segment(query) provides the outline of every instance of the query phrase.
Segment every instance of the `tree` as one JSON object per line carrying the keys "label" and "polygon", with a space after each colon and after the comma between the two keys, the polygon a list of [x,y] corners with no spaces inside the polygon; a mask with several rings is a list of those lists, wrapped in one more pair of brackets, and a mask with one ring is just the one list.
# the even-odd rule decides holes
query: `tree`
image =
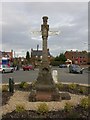
{"label": "tree", "polygon": [[65,62],[66,60],[66,58],[64,54],[62,52],[60,55],[55,57],[55,61],[60,61]]}
{"label": "tree", "polygon": [[67,59],[66,58],[64,54],[62,52],[60,55],[55,57],[53,61],[51,61],[51,65],[57,66],[61,64],[64,64]]}
{"label": "tree", "polygon": [[27,61],[30,62],[30,56],[29,51],[27,51],[26,56]]}
{"label": "tree", "polygon": [[18,61],[17,58],[14,58],[13,65],[14,67],[18,65]]}
{"label": "tree", "polygon": [[55,61],[60,61],[60,60],[59,56],[56,56],[55,59]]}
{"label": "tree", "polygon": [[63,62],[65,62],[67,60],[64,54],[62,52],[59,56],[59,60]]}

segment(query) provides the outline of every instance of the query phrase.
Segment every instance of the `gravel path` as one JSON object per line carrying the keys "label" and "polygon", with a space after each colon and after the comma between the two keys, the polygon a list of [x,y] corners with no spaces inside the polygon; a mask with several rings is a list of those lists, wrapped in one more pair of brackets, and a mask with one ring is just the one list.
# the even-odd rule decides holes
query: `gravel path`
{"label": "gravel path", "polygon": [[[29,100],[28,100],[30,92],[15,91],[14,95],[12,96],[11,97],[7,104],[1,107],[0,108],[0,115],[4,114],[2,115],[4,115],[11,112],[15,110],[17,104],[18,105],[19,104],[24,105],[26,110],[37,110],[38,105],[43,102],[29,102]],[[63,100],[61,102],[57,102],[53,101],[49,102],[46,102],[49,108],[49,110],[54,110],[63,109],[65,104],[67,101],[67,100]],[[83,94],[83,96],[81,95],[70,94],[71,98],[71,100],[68,100],[70,102],[74,105],[78,104],[79,103],[81,99],[85,97]]]}

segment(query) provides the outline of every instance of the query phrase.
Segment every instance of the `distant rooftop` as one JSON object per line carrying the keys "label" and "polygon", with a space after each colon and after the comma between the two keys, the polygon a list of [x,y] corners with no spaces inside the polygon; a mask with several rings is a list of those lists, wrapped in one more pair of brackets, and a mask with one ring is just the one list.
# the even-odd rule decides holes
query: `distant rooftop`
{"label": "distant rooftop", "polygon": [[[31,56],[42,56],[42,50],[35,50],[31,49]],[[49,48],[48,50],[48,56],[52,56],[51,55],[49,51]]]}

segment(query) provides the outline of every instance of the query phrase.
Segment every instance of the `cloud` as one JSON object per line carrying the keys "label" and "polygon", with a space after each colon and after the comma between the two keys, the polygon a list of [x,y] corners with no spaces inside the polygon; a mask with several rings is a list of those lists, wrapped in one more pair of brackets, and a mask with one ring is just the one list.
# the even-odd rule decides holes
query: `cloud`
{"label": "cloud", "polygon": [[86,3],[78,2],[80,3],[74,2],[75,3],[71,2],[69,3],[65,2],[59,3],[61,2],[56,3],[50,2],[52,3],[47,2],[43,3],[43,2],[18,2],[15,3],[11,2],[9,3],[5,2],[7,3],[2,3],[2,22],[0,19],[0,25],[2,25],[2,45],[3,45],[2,49],[8,51],[9,51],[12,49],[16,51],[22,51],[22,50],[26,51],[32,49],[30,48],[36,49],[37,44],[39,44],[40,48],[42,48],[42,43],[40,34],[34,35],[31,34],[32,31],[39,31],[40,33],[42,21],[42,17],[45,15],[47,15],[49,19],[48,20],[50,31],[60,31],[60,33],[59,35],[55,35],[49,36],[48,41],[48,46],[52,55],[57,56],[55,55],[61,54],[59,53],[67,50],[70,49],[87,50],[87,45],[84,44],[84,42],[88,42],[88,3]]}
{"label": "cloud", "polygon": [[42,37],[40,36],[38,37],[34,37],[30,38],[33,40],[40,41],[42,40]]}

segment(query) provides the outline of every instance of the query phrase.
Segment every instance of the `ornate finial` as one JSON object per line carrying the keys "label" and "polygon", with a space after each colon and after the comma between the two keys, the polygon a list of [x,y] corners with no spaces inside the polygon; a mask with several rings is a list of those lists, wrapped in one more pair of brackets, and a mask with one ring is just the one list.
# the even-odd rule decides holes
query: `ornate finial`
{"label": "ornate finial", "polygon": [[43,23],[46,24],[47,24],[48,17],[47,16],[43,16],[42,20],[43,18]]}

